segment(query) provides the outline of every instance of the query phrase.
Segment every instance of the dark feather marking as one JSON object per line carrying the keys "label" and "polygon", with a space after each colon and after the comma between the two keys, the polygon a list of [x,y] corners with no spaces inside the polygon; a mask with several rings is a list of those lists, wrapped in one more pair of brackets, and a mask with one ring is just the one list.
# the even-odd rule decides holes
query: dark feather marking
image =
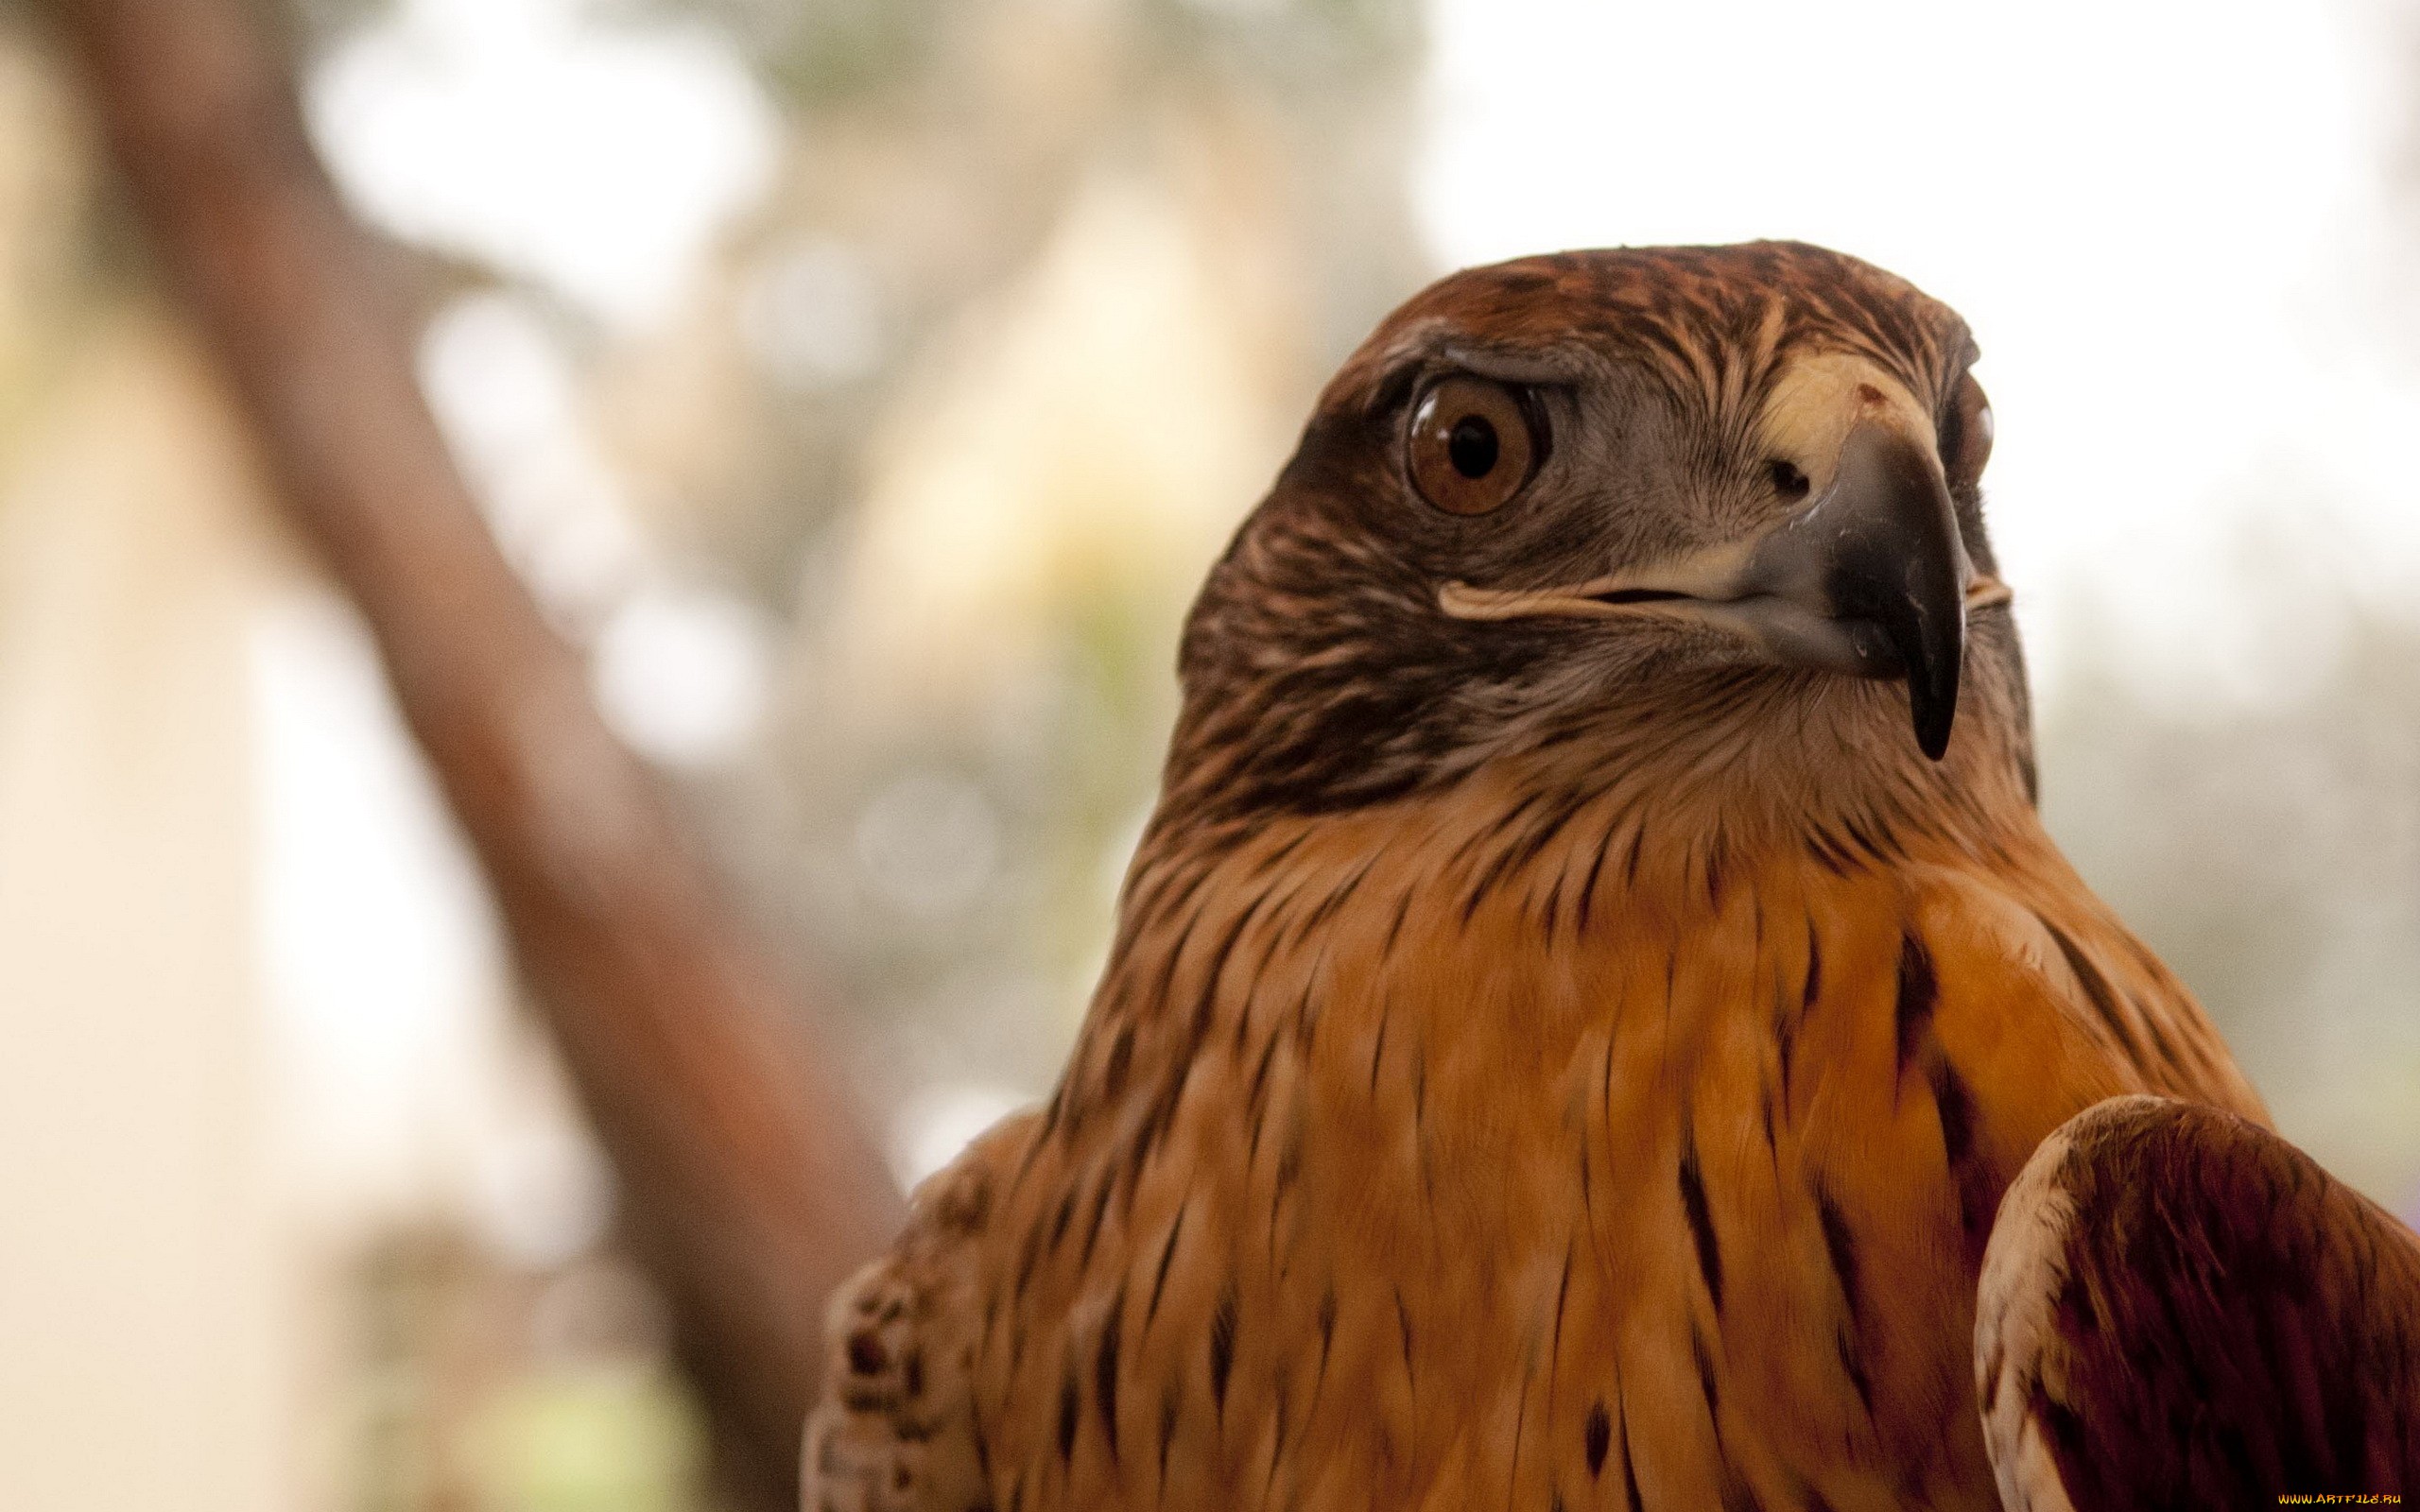
{"label": "dark feather marking", "polygon": [[1325,965],[1325,951],[1323,947],[1294,1011],[1294,1036],[1299,1050],[1305,1055],[1310,1051],[1322,1014],[1314,1011],[1315,987]]}
{"label": "dark feather marking", "polygon": [[1080,1393],[1071,1362],[1069,1370],[1063,1382],[1060,1404],[1057,1438],[1059,1452],[1063,1461],[1071,1461],[1079,1422]]}
{"label": "dark feather marking", "polygon": [[[1275,953],[1276,943],[1272,940],[1253,971],[1245,979],[1245,988],[1235,1014],[1227,1058],[1239,1064],[1245,1057],[1250,1040],[1250,1031],[1254,1019],[1253,1009],[1256,998],[1250,988],[1267,969]],[[1197,1007],[1197,1014],[1205,1010],[1201,1007]],[[1274,1025],[1270,1038],[1274,1039]]]}
{"label": "dark feather marking", "polygon": [[1363,862],[1317,906],[1301,916],[1291,936],[1291,943],[1298,944],[1313,931],[1325,923],[1357,890],[1376,864],[1377,856],[1374,854]]}
{"label": "dark feather marking", "polygon": [[1158,1454],[1158,1478],[1157,1500],[1164,1502],[1169,1454],[1179,1417],[1178,1384],[1172,1381],[1164,1392],[1159,1421]]}
{"label": "dark feather marking", "polygon": [[[1510,871],[1516,873],[1527,868],[1559,836],[1576,816],[1595,799],[1592,792],[1566,793],[1550,814],[1532,828],[1514,850]],[[1561,882],[1558,878],[1556,892],[1560,893]]]}
{"label": "dark feather marking", "polygon": [[[1068,1080],[1063,1075],[1046,1105],[1043,1123],[1034,1144],[1038,1146],[1046,1141],[1057,1128],[1064,1113],[1068,1093]],[[1029,1147],[1029,1158],[1032,1151]]]}
{"label": "dark feather marking", "polygon": [[1798,1019],[1792,1016],[1784,986],[1777,981],[1775,985],[1772,1022],[1772,1033],[1779,1075],[1781,1099],[1786,1107],[1792,1102],[1791,1084],[1793,1072],[1795,1040],[1798,1030]]}
{"label": "dark feather marking", "polygon": [[1600,1240],[1594,1219],[1593,1195],[1592,1157],[1583,1144],[1580,1176],[1582,1203],[1582,1220],[1590,1238],[1598,1274],[1601,1278],[1606,1274],[1607,1265]]}
{"label": "dark feather marking", "polygon": [[1240,909],[1208,960],[1186,1046],[1181,1057],[1188,1061],[1199,1054],[1212,1022],[1226,967],[1240,938],[1270,899],[1265,891],[1249,905]]}
{"label": "dark feather marking", "polygon": [[[1576,1246],[1573,1238],[1567,1236],[1565,1259],[1559,1285],[1551,1343],[1547,1397],[1550,1415],[1559,1373],[1560,1344],[1564,1324],[1569,1284]],[[1549,1416],[1547,1431],[1551,1436],[1552,1421]]]}
{"label": "dark feather marking", "polygon": [[1208,1359],[1211,1383],[1219,1420],[1223,1426],[1223,1410],[1229,1378],[1234,1363],[1237,1320],[1238,1299],[1235,1280],[1230,1276],[1219,1296],[1212,1322]]}
{"label": "dark feather marking", "polygon": [[1086,1268],[1098,1242],[1115,1187],[1115,1171],[1104,1174],[1100,1179],[1086,1236],[1076,1263],[1076,1269],[1080,1274]]}
{"label": "dark feather marking", "polygon": [[1962,1223],[1972,1252],[1979,1258],[1996,1212],[2000,1188],[1996,1177],[1978,1157],[1976,1146],[1977,1106],[1970,1090],[1936,1040],[1928,1070],[1948,1169],[1958,1187]]}
{"label": "dark feather marking", "polygon": [[1128,1145],[1122,1177],[1121,1218],[1131,1222],[1134,1199],[1150,1157],[1151,1133],[1148,1125]]}
{"label": "dark feather marking", "polygon": [[[1462,924],[1466,927],[1488,894],[1534,852],[1516,843],[1499,850],[1465,897],[1461,915]],[[1532,792],[1516,804],[1478,839],[1491,842],[1545,797],[1544,793]],[[1465,843],[1447,863],[1448,868],[1460,862],[1478,840]]]}
{"label": "dark feather marking", "polygon": [[1413,1340],[1412,1326],[1401,1289],[1398,1285],[1394,1290],[1393,1298],[1399,1328],[1399,1336],[1403,1364],[1416,1401],[1416,1374],[1413,1364]]}
{"label": "dark feather marking", "polygon": [[1071,1184],[1063,1195],[1063,1199],[1056,1211],[1049,1231],[1048,1250],[1055,1255],[1070,1224],[1080,1189],[1078,1185]]}
{"label": "dark feather marking", "polygon": [[1318,1317],[1321,1338],[1321,1352],[1315,1375],[1314,1390],[1311,1400],[1311,1411],[1315,1412],[1331,1352],[1335,1329],[1339,1314],[1339,1301],[1334,1286],[1331,1282],[1323,1292]]}
{"label": "dark feather marking", "polygon": [[1869,1418],[1874,1413],[1873,1390],[1870,1379],[1849,1332],[1844,1328],[1836,1332],[1836,1351],[1844,1372],[1851,1383]]}
{"label": "dark feather marking", "polygon": [[1691,1352],[1698,1374],[1709,1419],[1719,1447],[1720,1441],[1720,1391],[1716,1369],[1704,1336],[1693,1321],[1691,1328]]}
{"label": "dark feather marking", "polygon": [[1380,1020],[1369,1068],[1369,1093],[1374,1097],[1378,1080],[1380,1066],[1391,1019],[1392,1002],[1381,999]]}
{"label": "dark feather marking", "polygon": [[1849,837],[1870,861],[1877,865],[1888,865],[1896,847],[1889,838],[1887,829],[1883,840],[1879,842],[1866,832],[1855,816],[1851,816],[1844,818],[1842,822]]}
{"label": "dark feather marking", "polygon": [[[1161,918],[1174,917],[1184,909],[1213,874],[1216,868],[1207,865],[1201,865],[1194,868],[1181,888],[1167,898],[1164,904],[1160,903],[1156,895],[1152,907],[1157,910]],[[1150,910],[1137,910],[1149,917]]]}
{"label": "dark feather marking", "polygon": [[1269,1073],[1279,1038],[1276,1027],[1272,1026],[1271,1031],[1259,1057],[1250,1085],[1247,1101],[1247,1109],[1253,1121],[1253,1129],[1248,1147],[1247,1173],[1253,1167],[1265,1123],[1266,1108],[1263,1099]]}
{"label": "dark feather marking", "polygon": [[2170,1069],[2181,1074],[2188,1074],[2189,1069],[2168,1034],[2159,1015],[2141,1011],[2139,1004],[2129,995],[2125,1000],[2135,1008],[2136,1017],[2143,1030],[2149,1037],[2152,1049]]}
{"label": "dark feather marking", "polygon": [[[1046,1115],[1046,1125],[1028,1143],[1001,1200],[1003,1207],[1013,1197],[1043,1150],[1049,1145],[1048,1131],[1049,1115]],[[1053,1105],[1058,1100],[1054,1092]]]}
{"label": "dark feather marking", "polygon": [[[1300,1173],[1303,1154],[1303,1142],[1299,1125],[1290,1130],[1281,1149],[1275,1173],[1269,1217],[1266,1228],[1268,1239],[1268,1258],[1273,1265],[1276,1260],[1277,1245],[1283,1227],[1279,1222],[1280,1211]],[[1281,1267],[1278,1278],[1282,1283],[1286,1272]]]}
{"label": "dark feather marking", "polygon": [[1599,1475],[1610,1445],[1611,1422],[1604,1404],[1600,1399],[1592,1406],[1583,1425],[1583,1447],[1587,1467],[1592,1480]]}
{"label": "dark feather marking", "polygon": [[1723,1512],[1763,1512],[1763,1503],[1746,1479],[1725,1456],[1721,1461],[1721,1480],[1720,1497]]}
{"label": "dark feather marking", "polygon": [[1106,1443],[1113,1466],[1118,1461],[1118,1430],[1117,1399],[1122,1316],[1125,1303],[1125,1288],[1121,1285],[1109,1306],[1097,1355],[1095,1379],[1096,1398],[1103,1422]]}
{"label": "dark feather marking", "polygon": [[[1242,936],[1271,902],[1274,888],[1263,891],[1239,911],[1209,958],[1184,1046],[1177,1052],[1171,1084],[1181,1095],[1182,1087],[1198,1062],[1215,1022],[1216,1006],[1221,995],[1226,970]],[[1248,993],[1238,1011],[1236,1032],[1238,1049],[1250,1019],[1251,1000]],[[1172,1095],[1164,1100],[1167,1118],[1172,1119],[1176,1099]],[[1273,942],[1264,953],[1260,966],[1265,969]],[[1153,1139],[1162,1126],[1154,1121]]]}
{"label": "dark feather marking", "polygon": [[2121,1009],[2118,994],[2107,978],[2067,932],[2045,918],[2040,921],[2058,946],[2070,970],[2083,990],[2090,1005],[2128,1056],[2138,1073],[2149,1071],[2147,1053],[2128,1016]]}
{"label": "dark feather marking", "polygon": [[1308,840],[1314,832],[1306,827],[1255,864],[1249,874],[1254,880],[1267,876]]}
{"label": "dark feather marking", "polygon": [[[1597,1227],[1594,1221],[1592,1158],[1589,1142],[1582,1140],[1581,1143],[1582,1163],[1580,1172],[1583,1211],[1599,1276],[1606,1274],[1607,1264]],[[1613,1038],[1610,1028],[1606,1039],[1602,1077],[1602,1109],[1609,1129],[1612,1112]]]}
{"label": "dark feather marking", "polygon": [[1897,971],[1894,1015],[1897,1044],[1897,1069],[1894,1073],[1894,1103],[1899,1081],[1930,1022],[1938,1004],[1938,985],[1931,957],[1922,939],[1912,931],[1904,932]]}
{"label": "dark feather marking", "polygon": [[1544,790],[1532,789],[1512,806],[1498,813],[1485,828],[1476,831],[1460,844],[1446,858],[1443,868],[1449,870],[1468,860],[1482,849],[1499,838],[1530,811],[1546,799]]}
{"label": "dark feather marking", "polygon": [[1203,918],[1200,911],[1186,916],[1183,926],[1166,947],[1162,964],[1152,990],[1144,1002],[1146,1007],[1163,1008],[1173,1001],[1176,977],[1197,929],[1202,926]]}
{"label": "dark feather marking", "polygon": [[1269,1505],[1276,1476],[1286,1447],[1288,1409],[1288,1381],[1282,1369],[1275,1382],[1273,1396],[1274,1418],[1271,1455],[1260,1502],[1263,1508]]}
{"label": "dark feather marking", "polygon": [[1721,1259],[1702,1177],[1693,1131],[1685,1126],[1678,1174],[1679,1194],[1693,1240],[1700,1267],[1717,1317],[1721,1314],[1723,1280]]}
{"label": "dark feather marking", "polygon": [[1613,1027],[1609,1026],[1606,1035],[1601,1082],[1602,1106],[1609,1131],[1613,1107],[1614,1054],[1615,1047]]}
{"label": "dark feather marking", "polygon": [[1146,1337],[1156,1315],[1189,1208],[1189,1194],[1182,1204],[1172,1223],[1159,1260],[1143,1326],[1143,1332]]}
{"label": "dark feather marking", "polygon": [[1130,1020],[1121,1025],[1109,1053],[1104,1072],[1100,1096],[1104,1102],[1115,1101],[1122,1089],[1131,1065],[1135,1024]]}
{"label": "dark feather marking", "polygon": [[1461,923],[1466,930],[1483,902],[1504,879],[1517,871],[1519,850],[1518,847],[1510,847],[1499,851],[1465,897],[1461,913]]}
{"label": "dark feather marking", "polygon": [[1381,959],[1390,958],[1406,921],[1416,889],[1407,889],[1396,906],[1380,953]]}
{"label": "dark feather marking", "polygon": [[1575,934],[1585,936],[1591,917],[1595,894],[1611,850],[1612,836],[1609,832],[1600,842],[1576,905]]}
{"label": "dark feather marking", "polygon": [[1829,1193],[1819,1184],[1814,1191],[1820,1225],[1827,1254],[1841,1294],[1848,1316],[1853,1326],[1860,1317],[1861,1300],[1858,1283],[1859,1262],[1858,1258],[1854,1231]]}
{"label": "dark feather marking", "polygon": [[1162,1090],[1139,1131],[1130,1165],[1138,1178],[1159,1139],[1171,1126],[1196,1062],[1188,1057],[1179,1063],[1173,1074],[1165,1079]]}

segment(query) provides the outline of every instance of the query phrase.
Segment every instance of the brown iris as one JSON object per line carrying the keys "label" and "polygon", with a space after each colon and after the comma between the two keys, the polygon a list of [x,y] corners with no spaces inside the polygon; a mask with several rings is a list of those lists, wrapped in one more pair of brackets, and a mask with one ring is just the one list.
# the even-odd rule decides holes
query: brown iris
{"label": "brown iris", "polygon": [[1493,381],[1458,375],[1437,383],[1425,393],[1414,410],[1408,440],[1408,466],[1414,485],[1425,499],[1438,508],[1460,515],[1482,515],[1501,507],[1518,492],[1534,469],[1537,451],[1528,409],[1515,392]]}

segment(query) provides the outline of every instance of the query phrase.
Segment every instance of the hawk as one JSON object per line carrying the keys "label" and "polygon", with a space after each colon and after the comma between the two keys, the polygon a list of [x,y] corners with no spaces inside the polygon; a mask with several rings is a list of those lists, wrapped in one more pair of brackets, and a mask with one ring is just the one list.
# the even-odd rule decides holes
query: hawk
{"label": "hawk", "polygon": [[[804,1451],[810,1508],[1048,1512],[1063,1508],[1985,1508],[1998,1503],[1976,1381],[1977,1290],[2000,1198],[2048,1134],[2106,1098],[2152,1093],[2262,1123],[2262,1108],[2192,997],[2081,883],[2036,817],[2026,678],[1978,493],[1993,424],[1958,316],[1886,271],[1813,246],[1758,245],[1569,252],[1453,274],[1390,316],[1326,387],[1295,454],[1208,576],[1181,643],[1183,702],[1159,799],[1121,892],[1113,951],[1063,1079],[1045,1107],[998,1125],[921,1192],[908,1234],[833,1301],[831,1381]],[[2019,1368],[2062,1347],[2038,1327],[2000,1355]]]}

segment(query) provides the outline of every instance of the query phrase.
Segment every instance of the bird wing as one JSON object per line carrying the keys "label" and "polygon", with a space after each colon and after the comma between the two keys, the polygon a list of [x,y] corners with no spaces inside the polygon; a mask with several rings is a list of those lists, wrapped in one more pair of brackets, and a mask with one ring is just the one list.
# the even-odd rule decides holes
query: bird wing
{"label": "bird wing", "polygon": [[2420,1493],[2420,1238],[2275,1135],[2228,1112],[2158,1097],[2104,1100],[2068,1120],[2042,1143],[2002,1201],[1986,1254],[1977,1311],[1976,1365],[1987,1447],[2008,1512],[2070,1512],[2076,1508],[2277,1506],[2293,1499]]}
{"label": "bird wing", "polygon": [[804,1512],[987,1512],[992,1503],[971,1390],[980,1321],[977,1297],[982,1244],[993,1218],[994,1185],[1030,1138],[1034,1118],[1027,1113],[1003,1122],[917,1191],[908,1227],[889,1254],[866,1266],[835,1292],[826,1313],[827,1363],[821,1400],[806,1420],[802,1467]]}

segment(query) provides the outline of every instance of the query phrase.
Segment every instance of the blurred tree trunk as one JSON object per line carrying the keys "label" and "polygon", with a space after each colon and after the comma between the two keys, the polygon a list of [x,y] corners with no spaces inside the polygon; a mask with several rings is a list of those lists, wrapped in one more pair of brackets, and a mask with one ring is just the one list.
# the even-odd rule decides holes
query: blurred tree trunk
{"label": "blurred tree trunk", "polygon": [[842,1091],[797,1041],[799,1019],[767,957],[751,944],[658,785],[599,721],[578,656],[555,634],[495,546],[436,430],[414,379],[410,331],[378,242],[349,217],[307,143],[285,60],[246,0],[55,0],[51,10],[87,65],[94,102],[164,274],[203,331],[252,424],[285,506],[372,627],[401,708],[479,856],[503,912],[520,968],[618,1171],[627,1237],[672,1301],[682,1355],[705,1399],[734,1486],[752,1503],[789,1501],[800,1422],[819,1376],[821,1302],[830,1288],[882,1244],[898,1221],[900,1200]]}

